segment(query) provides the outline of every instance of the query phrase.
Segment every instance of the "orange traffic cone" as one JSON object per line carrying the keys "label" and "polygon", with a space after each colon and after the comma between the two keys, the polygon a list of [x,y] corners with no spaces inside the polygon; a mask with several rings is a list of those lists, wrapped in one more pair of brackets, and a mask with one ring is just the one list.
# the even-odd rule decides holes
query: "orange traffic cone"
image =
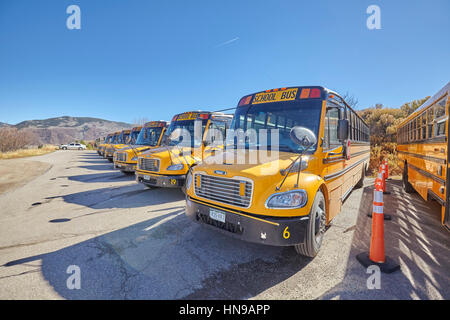
{"label": "orange traffic cone", "polygon": [[385,180],[388,180],[389,178],[389,173],[388,162],[387,158],[384,159],[385,171]]}
{"label": "orange traffic cone", "polygon": [[[383,194],[385,193],[385,182],[383,177],[383,173],[381,172],[379,172],[375,181],[375,191],[380,192]],[[391,220],[392,218],[391,216],[387,214],[383,214],[384,221],[385,220]],[[368,217],[373,217],[372,213],[368,213]],[[373,205],[375,206],[375,200]],[[380,167],[380,171],[381,171],[381,165]],[[374,199],[375,199],[375,195],[374,194]],[[383,204],[380,205],[383,206]]]}
{"label": "orange traffic cone", "polygon": [[385,164],[381,164],[379,170],[379,177],[381,173],[381,177],[382,183],[382,188],[383,194],[390,194],[390,192],[388,191],[386,191],[386,168]]}
{"label": "orange traffic cone", "polygon": [[379,263],[385,263],[384,232],[383,196],[383,192],[379,190],[374,190],[373,210],[372,219],[372,232],[370,246],[370,260]]}
{"label": "orange traffic cone", "polygon": [[[374,190],[373,210],[372,219],[372,229],[369,254],[365,252],[358,254],[355,258],[366,268],[372,265],[376,265],[379,266],[381,272],[390,273],[400,269],[400,266],[385,255],[384,230],[383,196],[383,192],[379,188]],[[381,183],[377,184],[381,187]]]}

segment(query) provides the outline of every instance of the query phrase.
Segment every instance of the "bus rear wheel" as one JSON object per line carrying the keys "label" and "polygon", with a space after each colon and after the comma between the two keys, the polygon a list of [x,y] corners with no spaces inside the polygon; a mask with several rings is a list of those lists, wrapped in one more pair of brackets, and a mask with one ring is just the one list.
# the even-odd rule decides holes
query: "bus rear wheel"
{"label": "bus rear wheel", "polygon": [[408,180],[408,175],[407,164],[405,163],[403,172],[402,176],[403,188],[406,193],[414,193],[415,190],[414,189],[411,184]]}
{"label": "bus rear wheel", "polygon": [[319,251],[321,246],[326,225],[326,208],[325,199],[323,193],[319,190],[316,194],[310,213],[304,243],[299,244],[295,246],[295,250],[300,254],[304,256],[311,257],[315,257]]}

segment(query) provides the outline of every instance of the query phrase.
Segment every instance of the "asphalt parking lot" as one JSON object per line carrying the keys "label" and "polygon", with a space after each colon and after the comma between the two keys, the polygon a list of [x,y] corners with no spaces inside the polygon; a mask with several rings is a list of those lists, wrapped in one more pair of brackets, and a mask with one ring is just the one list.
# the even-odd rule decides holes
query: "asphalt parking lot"
{"label": "asphalt parking lot", "polygon": [[[297,255],[293,248],[270,247],[238,241],[189,221],[184,214],[184,194],[178,189],[148,189],[134,181],[134,177],[113,169],[113,165],[92,151],[58,151],[47,155],[20,160],[28,169],[33,167],[39,171],[28,172],[17,170],[12,174],[16,159],[0,163],[0,173],[9,172],[16,183],[0,180],[0,299],[287,299],[450,299],[450,233],[439,224],[439,207],[435,202],[424,203],[417,194],[408,195],[402,191],[400,181],[394,180],[387,182],[392,194],[385,196],[385,211],[393,215],[393,220],[385,223],[386,253],[402,266],[399,272],[381,275],[381,288],[369,290],[366,283],[369,276],[355,258],[358,253],[368,250],[371,222],[367,216],[372,204],[373,179],[366,179],[364,187],[353,191],[344,203],[343,209],[326,232],[322,249],[314,260]],[[68,289],[68,266],[78,266],[81,274],[80,289]]]}

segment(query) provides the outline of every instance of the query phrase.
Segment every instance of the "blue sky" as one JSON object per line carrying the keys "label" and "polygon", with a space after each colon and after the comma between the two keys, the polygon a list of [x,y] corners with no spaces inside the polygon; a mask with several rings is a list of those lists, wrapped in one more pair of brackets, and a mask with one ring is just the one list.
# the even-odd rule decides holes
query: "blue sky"
{"label": "blue sky", "polygon": [[[323,85],[342,94],[349,92],[358,99],[360,109],[377,103],[397,107],[405,102],[434,94],[450,80],[450,44],[448,40],[450,0],[418,1],[410,0],[382,1],[378,0],[314,1],[226,1],[76,0],[33,1],[15,0],[1,0],[0,5],[0,121],[14,124],[23,120],[48,118],[64,115],[97,117],[128,122],[144,117],[150,120],[170,119],[175,113],[191,110],[215,110],[235,107],[242,96],[259,90],[296,85]],[[81,30],[68,30],[66,26],[66,7],[76,3],[81,9]],[[366,9],[371,3],[381,7],[381,30],[369,30],[366,26]]]}

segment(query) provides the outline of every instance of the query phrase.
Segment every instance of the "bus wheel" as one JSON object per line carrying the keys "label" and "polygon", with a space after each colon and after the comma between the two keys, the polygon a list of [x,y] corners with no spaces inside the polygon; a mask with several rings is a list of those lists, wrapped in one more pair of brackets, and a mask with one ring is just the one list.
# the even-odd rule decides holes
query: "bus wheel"
{"label": "bus wheel", "polygon": [[365,174],[366,170],[365,169],[365,165],[363,164],[361,176],[361,178],[357,183],[355,186],[357,188],[362,188],[364,184]]}
{"label": "bus wheel", "polygon": [[405,163],[402,177],[403,187],[404,191],[407,193],[414,193],[415,190],[414,189],[410,183],[409,184],[408,177],[407,164]]}
{"label": "bus wheel", "polygon": [[319,251],[322,243],[323,235],[325,231],[326,223],[326,210],[325,199],[323,193],[319,190],[316,194],[313,204],[310,211],[309,220],[305,236],[305,242],[300,244],[295,245],[295,249],[299,254],[310,257],[315,257]]}

